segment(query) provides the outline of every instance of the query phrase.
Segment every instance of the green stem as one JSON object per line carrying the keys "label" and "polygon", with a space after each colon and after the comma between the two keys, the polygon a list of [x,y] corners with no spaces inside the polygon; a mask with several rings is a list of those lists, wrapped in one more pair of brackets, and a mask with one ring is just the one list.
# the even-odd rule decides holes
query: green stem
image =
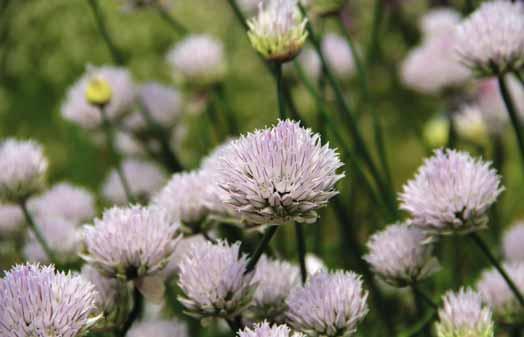
{"label": "green stem", "polygon": [[422,300],[425,304],[433,309],[438,310],[438,304],[437,304],[427,295],[414,284],[411,287],[416,297],[417,297]]}
{"label": "green stem", "polygon": [[523,165],[524,163],[524,136],[522,128],[518,114],[512,99],[511,94],[507,86],[506,80],[503,74],[499,74],[497,77],[500,91],[504,102],[508,112],[517,140],[518,145],[520,153]]}
{"label": "green stem", "polygon": [[110,52],[112,57],[115,64],[119,65],[123,65],[125,62],[124,58],[121,52],[117,48],[112,39],[106,24],[102,11],[98,2],[98,0],[87,0],[91,8],[97,24],[99,30]]}
{"label": "green stem", "polygon": [[270,241],[276,232],[279,226],[277,225],[270,225],[266,230],[263,237],[255,251],[248,262],[245,273],[246,274],[254,270],[258,261],[264,252],[268,247]]}
{"label": "green stem", "polygon": [[132,203],[135,201],[131,191],[130,186],[125,175],[118,155],[115,149],[114,144],[114,134],[113,129],[109,120],[104,106],[99,106],[102,119],[102,125],[106,138],[107,145],[109,149],[111,156],[116,163],[116,170],[128,200],[128,202]]}
{"label": "green stem", "polygon": [[379,42],[378,44],[380,33],[380,27],[384,16],[384,12],[385,0],[376,0],[375,2],[373,20],[370,40],[367,52],[367,64],[370,64],[374,62],[379,51]]}
{"label": "green stem", "polygon": [[307,269],[305,261],[306,249],[306,244],[302,224],[298,223],[295,223],[295,228],[297,245],[297,249],[299,260],[301,275],[302,284],[306,284],[305,283],[307,279]]}
{"label": "green stem", "polygon": [[242,321],[241,316],[237,315],[236,317],[226,319],[226,321],[228,325],[234,334],[236,335],[237,332],[242,329]]}
{"label": "green stem", "polygon": [[185,27],[174,18],[170,13],[166,7],[161,4],[158,4],[157,8],[160,15],[173,29],[173,30],[181,36],[187,35],[189,31],[186,27]]}
{"label": "green stem", "polygon": [[[400,333],[398,337],[413,337],[419,335],[426,329],[430,327],[430,323],[435,319],[437,315],[437,311],[433,311],[433,312],[427,314],[425,318],[421,320],[418,324],[411,329],[402,333]],[[425,334],[422,336],[429,336],[429,334]]]}
{"label": "green stem", "polygon": [[21,200],[19,205],[24,215],[27,224],[35,236],[38,242],[48,257],[51,263],[55,264],[59,263],[54,253],[48,244],[45,238],[42,233],[38,227],[35,223],[27,207],[27,200]]}
{"label": "green stem", "polygon": [[225,117],[227,121],[228,126],[230,135],[238,135],[240,131],[239,132],[239,127],[236,118],[235,113],[230,104],[225,91],[223,84],[220,84],[215,87],[215,93],[217,97],[220,101],[222,105]]}
{"label": "green stem", "polygon": [[524,298],[519,290],[503,266],[500,264],[492,253],[487,245],[477,233],[474,232],[469,235],[470,237],[484,254],[496,270],[500,273],[515,296],[520,304],[520,305],[524,307]]}
{"label": "green stem", "polygon": [[137,321],[143,310],[144,304],[144,300],[142,295],[136,286],[133,286],[133,306],[120,332],[120,336],[125,337],[127,333],[135,321]]}
{"label": "green stem", "polygon": [[282,63],[276,63],[275,66],[275,72],[276,76],[275,77],[277,92],[278,105],[279,113],[279,118],[284,121],[287,117],[283,88]]}

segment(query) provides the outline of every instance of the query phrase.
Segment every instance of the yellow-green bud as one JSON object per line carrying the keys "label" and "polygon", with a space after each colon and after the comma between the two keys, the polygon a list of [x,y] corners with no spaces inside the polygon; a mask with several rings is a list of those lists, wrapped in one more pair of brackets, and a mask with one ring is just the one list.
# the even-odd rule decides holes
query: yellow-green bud
{"label": "yellow-green bud", "polygon": [[111,99],[112,95],[112,91],[111,87],[107,81],[103,78],[99,76],[93,76],[88,82],[85,92],[86,99],[90,104],[97,105],[105,105],[109,103]]}
{"label": "yellow-green bud", "polygon": [[423,132],[423,137],[428,146],[434,148],[438,148],[447,145],[449,138],[450,124],[447,118],[443,117],[436,117],[428,121],[424,127]]}

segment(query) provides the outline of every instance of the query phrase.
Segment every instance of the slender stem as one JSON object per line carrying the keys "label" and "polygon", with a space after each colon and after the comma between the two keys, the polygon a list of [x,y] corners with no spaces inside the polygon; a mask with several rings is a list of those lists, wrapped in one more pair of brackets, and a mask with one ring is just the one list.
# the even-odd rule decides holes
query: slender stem
{"label": "slender stem", "polygon": [[522,161],[524,165],[524,134],[520,122],[517,111],[513,102],[510,91],[508,89],[506,81],[504,75],[498,75],[498,81],[499,87],[501,94],[509,115],[513,127],[515,132]]}
{"label": "slender stem", "polygon": [[229,130],[230,135],[239,135],[239,127],[236,118],[235,113],[230,104],[227,98],[223,84],[220,84],[215,87],[215,93],[217,97],[220,101],[222,105],[225,118],[226,118]]}
{"label": "slender stem", "polygon": [[379,40],[381,23],[384,16],[384,10],[385,2],[382,0],[376,0],[374,10],[372,27],[370,40],[367,51],[367,63],[370,64],[374,62],[379,51]]}
{"label": "slender stem", "polygon": [[50,260],[53,264],[57,264],[58,261],[54,253],[48,244],[45,238],[42,233],[38,227],[35,223],[27,207],[27,200],[21,200],[19,205],[24,215],[27,224],[35,236],[38,242]]}
{"label": "slender stem", "polygon": [[133,286],[133,306],[120,332],[120,336],[125,336],[133,324],[139,317],[143,309],[144,304],[144,300],[142,295],[136,286]]}
{"label": "slender stem", "polygon": [[307,269],[305,261],[306,249],[306,245],[304,233],[303,229],[302,224],[298,223],[295,223],[295,228],[297,245],[297,249],[299,260],[301,275],[301,280],[304,285],[307,279]]}
{"label": "slender stem", "polygon": [[99,4],[97,0],[87,0],[91,8],[97,24],[99,30],[110,52],[112,57],[115,64],[120,65],[124,64],[125,62],[124,58],[121,52],[117,48],[112,39],[108,29],[102,12]]}
{"label": "slender stem", "polygon": [[437,310],[438,308],[438,304],[437,304],[427,295],[421,290],[417,287],[418,286],[414,284],[412,285],[411,286],[411,290],[412,289],[416,297],[417,297],[422,300],[425,304],[433,309]]}
{"label": "slender stem", "polygon": [[114,144],[114,131],[109,120],[104,106],[99,107],[102,118],[103,129],[106,137],[106,141],[112,158],[116,163],[116,170],[122,185],[127,198],[128,202],[132,203],[135,201],[131,191],[130,186],[125,175],[118,155],[115,149]]}
{"label": "slender stem", "polygon": [[169,11],[164,5],[158,3],[157,8],[159,13],[162,18],[172,27],[175,32],[181,36],[188,34],[189,30],[185,27],[174,18]]}
{"label": "slender stem", "polygon": [[248,262],[245,273],[248,273],[254,270],[258,261],[262,255],[269,245],[270,241],[276,232],[279,226],[277,225],[270,225],[266,230],[263,237],[255,251]]}
{"label": "slender stem", "polygon": [[520,304],[524,307],[524,298],[519,290],[503,266],[500,264],[492,253],[487,245],[477,233],[474,232],[469,235],[470,237],[484,254],[496,270],[500,273],[515,296]]}
{"label": "slender stem", "polygon": [[283,88],[282,63],[281,65],[280,61],[279,63],[275,63],[275,72],[276,76],[275,77],[277,93],[278,105],[279,113],[279,117],[281,120],[285,120],[287,116],[284,97]]}
{"label": "slender stem", "polygon": [[[419,323],[411,329],[400,334],[399,335],[398,337],[413,337],[419,335],[426,329],[430,327],[430,323],[435,319],[437,315],[437,311],[433,311],[433,312],[427,314],[425,318],[419,321]],[[422,336],[429,336],[429,334],[425,334]]]}
{"label": "slender stem", "polygon": [[514,71],[513,73],[523,87],[524,87],[524,76],[518,71]]}

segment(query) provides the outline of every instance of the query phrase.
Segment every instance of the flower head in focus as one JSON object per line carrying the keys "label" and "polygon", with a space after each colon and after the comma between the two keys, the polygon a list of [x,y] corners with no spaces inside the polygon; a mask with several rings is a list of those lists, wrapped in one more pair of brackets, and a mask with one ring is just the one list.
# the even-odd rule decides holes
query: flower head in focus
{"label": "flower head in focus", "polygon": [[171,65],[175,79],[185,85],[200,87],[206,87],[222,81],[226,72],[226,63],[224,57],[223,45],[219,40],[207,35],[190,35],[180,42],[167,53],[167,62]]}
{"label": "flower head in focus", "polygon": [[269,318],[273,321],[283,320],[283,315],[287,309],[286,300],[290,291],[295,287],[300,285],[300,271],[298,267],[285,261],[275,260],[269,258],[264,255],[258,261],[255,272],[255,281],[258,285],[254,296],[254,300],[251,309],[254,313],[256,317]]}
{"label": "flower head in focus", "polygon": [[[497,320],[510,324],[515,323],[520,323],[524,322],[523,316],[524,311],[514,294],[502,276],[496,269],[491,269],[483,272],[476,286],[484,302],[490,306]],[[524,263],[520,262],[510,262],[503,265],[509,276],[513,281],[520,292],[524,291]]]}
{"label": "flower head in focus", "polygon": [[179,265],[179,276],[178,283],[183,293],[178,299],[184,306],[188,314],[197,317],[222,317],[227,318],[234,317],[251,303],[256,287],[254,280],[254,273],[245,273],[247,264],[247,257],[239,252],[240,242],[230,245],[222,240],[216,244],[206,241],[193,244]]}
{"label": "flower head in focus", "polygon": [[453,233],[464,234],[486,228],[488,218],[487,211],[504,189],[501,185],[500,178],[494,169],[490,167],[490,163],[471,157],[468,153],[452,150],[444,150],[438,149],[431,158],[425,160],[424,164],[420,167],[415,177],[404,185],[403,190],[400,196],[401,208],[411,215],[412,224],[425,231],[440,234],[449,234]]}
{"label": "flower head in focus", "polygon": [[141,321],[134,323],[128,332],[126,337],[188,337],[189,335],[187,325],[183,321],[175,319],[169,320],[151,319],[153,320],[149,320]]}
{"label": "flower head in focus", "polygon": [[509,261],[520,261],[524,262],[524,247],[522,243],[524,242],[524,223],[518,222],[505,232],[502,239],[502,247],[504,258]]}
{"label": "flower head in focus", "polygon": [[392,285],[401,287],[412,284],[430,276],[439,268],[439,263],[432,253],[433,247],[428,241],[427,235],[419,229],[405,224],[395,224],[387,227],[386,229],[375,234],[371,237],[367,244],[369,252],[364,258],[371,266],[374,272],[385,281]]}
{"label": "flower head in focus", "polygon": [[491,310],[483,305],[480,295],[469,289],[462,289],[458,292],[449,292],[445,294],[443,301],[443,306],[439,311],[439,321],[436,325],[436,332],[438,337],[494,337],[494,325]]}
{"label": "flower head in focus", "polygon": [[6,139],[0,146],[0,178],[0,200],[10,202],[17,203],[42,190],[45,184],[45,179],[48,166],[47,158],[44,155],[41,145],[32,141],[20,141],[13,139]]}
{"label": "flower head in focus", "polygon": [[0,335],[7,337],[32,336],[53,337],[57,336],[80,337],[101,317],[98,312],[95,304],[96,298],[96,291],[93,285],[80,276],[58,272],[52,266],[46,267],[31,264],[14,266],[0,281],[0,331]]}
{"label": "flower head in focus", "polygon": [[221,190],[220,197],[223,202],[249,223],[262,225],[273,224],[283,224],[291,222],[311,223],[317,220],[317,210],[325,205],[337,192],[335,188],[336,182],[345,175],[336,172],[342,165],[337,153],[327,145],[321,145],[320,136],[307,129],[302,128],[299,123],[287,120],[279,122],[276,126],[251,133],[232,142],[221,159],[217,183]]}
{"label": "flower head in focus", "polygon": [[484,3],[457,27],[457,52],[463,63],[480,75],[496,75],[520,69],[524,66],[524,4],[507,0],[492,0]]}
{"label": "flower head in focus", "polygon": [[286,324],[278,325],[270,325],[266,320],[261,323],[257,323],[251,328],[247,327],[243,330],[238,331],[237,336],[240,337],[305,337],[305,335],[301,333],[297,332],[292,332],[290,328]]}
{"label": "flower head in focus", "polygon": [[93,225],[84,226],[85,253],[82,257],[94,266],[103,274],[107,276],[116,276],[131,280],[145,276],[155,275],[165,267],[174,251],[177,240],[178,223],[170,222],[167,215],[161,208],[134,206],[127,208],[121,208],[115,207],[105,211],[102,217],[95,219]]}
{"label": "flower head in focus", "polygon": [[124,68],[104,66],[102,67],[88,69],[84,75],[69,89],[65,100],[61,108],[62,117],[86,129],[95,129],[102,125],[102,118],[100,108],[94,105],[86,98],[86,90],[94,77],[107,84],[111,89],[110,101],[106,104],[105,109],[108,119],[115,120],[119,118],[130,111],[132,106],[135,102],[135,86],[132,78],[129,72]]}
{"label": "flower head in focus", "polygon": [[368,312],[367,298],[369,294],[363,288],[361,277],[352,272],[338,271],[331,273],[323,270],[313,275],[303,287],[294,288],[289,295],[287,302],[289,309],[287,315],[292,326],[298,330],[310,334],[332,337],[352,335],[356,332],[358,323],[364,319]]}
{"label": "flower head in focus", "polygon": [[[154,163],[148,161],[137,159],[126,159],[122,164],[122,169],[124,174],[127,179],[132,194],[140,200],[148,201],[150,197],[160,190],[167,179],[166,175],[160,167]],[[127,196],[119,176],[116,169],[112,169],[104,182],[102,189],[102,194],[106,200],[119,205],[123,205],[127,203]]]}
{"label": "flower head in focus", "polygon": [[303,18],[298,7],[297,0],[268,0],[260,2],[258,15],[247,21],[249,27],[248,36],[253,47],[265,58],[272,61],[283,63],[291,60],[298,54],[304,45],[308,35],[306,31],[306,27],[307,19]]}

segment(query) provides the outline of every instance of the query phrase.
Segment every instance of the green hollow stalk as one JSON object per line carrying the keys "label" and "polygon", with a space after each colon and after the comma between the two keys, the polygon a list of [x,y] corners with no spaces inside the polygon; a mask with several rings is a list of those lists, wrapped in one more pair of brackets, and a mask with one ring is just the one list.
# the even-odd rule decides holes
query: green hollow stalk
{"label": "green hollow stalk", "polygon": [[120,331],[120,336],[124,337],[132,326],[134,322],[138,320],[144,308],[144,299],[142,295],[138,289],[134,284],[133,286],[133,305],[129,314]]}
{"label": "green hollow stalk", "polygon": [[295,223],[295,228],[297,248],[298,255],[301,275],[302,284],[305,284],[307,279],[307,268],[305,260],[306,252],[306,244],[303,226],[301,223]]}
{"label": "green hollow stalk", "polygon": [[275,78],[277,94],[278,105],[279,117],[281,120],[285,120],[287,117],[283,87],[284,81],[282,73],[282,63],[279,62],[275,64]]}
{"label": "green hollow stalk", "polygon": [[28,226],[35,236],[36,239],[48,257],[51,262],[56,265],[58,261],[53,251],[50,247],[42,233],[38,227],[35,223],[33,218],[27,207],[27,200],[23,200],[18,203],[24,215],[24,217]]}
{"label": "green hollow stalk", "polygon": [[113,59],[117,65],[122,65],[126,62],[122,54],[118,49],[114,43],[112,39],[106,24],[100,5],[97,0],[87,0],[92,10],[94,16],[97,23],[98,28],[110,52]]}
{"label": "green hollow stalk", "polygon": [[260,242],[255,251],[251,256],[246,267],[245,274],[252,272],[255,268],[259,260],[262,255],[267,249],[272,238],[275,234],[278,229],[279,225],[270,225],[266,230]]}
{"label": "green hollow stalk", "polygon": [[414,294],[414,295],[424,302],[427,306],[435,310],[438,310],[438,304],[436,303],[427,295],[415,284],[410,285],[412,290]]}
{"label": "green hollow stalk", "polygon": [[158,3],[156,7],[158,11],[160,16],[177,34],[181,37],[186,36],[189,32],[190,31],[173,17],[169,11],[165,6],[160,3]]}
{"label": "green hollow stalk", "polygon": [[130,203],[136,202],[132,194],[130,186],[126,176],[125,175],[121,163],[119,156],[115,150],[114,141],[114,131],[110,121],[109,121],[105,107],[106,106],[99,106],[100,112],[102,119],[102,127],[105,134],[106,140],[107,145],[110,152],[111,157],[116,161],[115,165],[118,176],[122,185],[127,198]]}
{"label": "green hollow stalk", "polygon": [[379,43],[380,29],[384,16],[384,12],[385,0],[375,0],[375,4],[373,12],[373,20],[370,40],[366,55],[367,59],[367,65],[372,64],[376,59],[377,55],[379,51]]}
{"label": "green hollow stalk", "polygon": [[524,298],[522,294],[515,284],[514,282],[508,274],[504,267],[500,264],[492,253],[487,245],[477,233],[474,232],[468,235],[472,240],[479,248],[489,261],[492,265],[500,274],[502,276],[509,287],[520,304],[520,305],[524,307]]}

